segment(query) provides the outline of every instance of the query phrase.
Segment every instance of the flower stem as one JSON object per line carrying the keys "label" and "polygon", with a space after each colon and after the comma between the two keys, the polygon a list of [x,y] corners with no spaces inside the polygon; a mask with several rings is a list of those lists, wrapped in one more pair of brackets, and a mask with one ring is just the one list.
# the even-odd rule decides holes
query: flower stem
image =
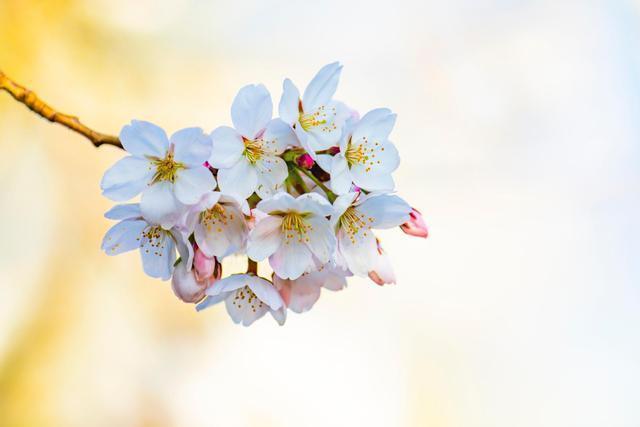
{"label": "flower stem", "polygon": [[258,274],[258,266],[257,262],[254,261],[249,258],[248,257],[247,273],[250,273],[256,275]]}
{"label": "flower stem", "polygon": [[35,93],[12,80],[0,70],[0,90],[6,91],[17,101],[23,104],[31,110],[42,117],[52,122],[60,124],[84,136],[92,142],[95,147],[105,144],[123,148],[119,138],[115,136],[103,134],[93,130],[82,123],[77,117],[59,112],[40,99]]}
{"label": "flower stem", "polygon": [[296,165],[293,165],[298,171],[304,173],[308,177],[319,187],[326,193],[327,197],[332,204],[335,201],[337,197],[335,193],[334,193],[321,181],[310,171],[304,168],[302,168]]}

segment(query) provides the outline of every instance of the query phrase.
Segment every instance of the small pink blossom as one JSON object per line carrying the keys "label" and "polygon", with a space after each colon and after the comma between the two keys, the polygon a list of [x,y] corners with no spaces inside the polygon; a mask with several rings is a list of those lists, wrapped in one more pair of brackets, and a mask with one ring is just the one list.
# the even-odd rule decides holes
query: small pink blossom
{"label": "small pink blossom", "polygon": [[305,153],[305,154],[300,155],[296,160],[297,165],[303,168],[307,169],[311,169],[315,163],[313,159],[309,154]]}
{"label": "small pink blossom", "polygon": [[428,236],[428,229],[426,224],[421,213],[417,209],[413,208],[410,214],[410,220],[400,226],[403,231],[407,234],[413,236],[425,238],[429,237]]}

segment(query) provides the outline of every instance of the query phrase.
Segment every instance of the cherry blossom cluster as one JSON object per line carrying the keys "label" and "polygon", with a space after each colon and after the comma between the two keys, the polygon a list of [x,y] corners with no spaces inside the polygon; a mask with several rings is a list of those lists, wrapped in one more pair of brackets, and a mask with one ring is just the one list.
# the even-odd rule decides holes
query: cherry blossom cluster
{"label": "cherry blossom cluster", "polygon": [[[409,235],[427,237],[428,230],[420,213],[395,194],[392,174],[399,166],[399,154],[389,138],[397,116],[384,107],[362,115],[333,98],[343,66],[334,62],[323,67],[311,81],[302,95],[291,80],[285,79],[277,118],[273,118],[273,105],[270,93],[263,85],[248,85],[240,89],[231,106],[231,126],[220,126],[207,135],[201,128],[186,128],[168,136],[163,129],[149,122],[133,121],[121,130],[120,139],[128,155],[114,164],[104,175],[101,184],[102,193],[113,201],[124,202],[140,195],[139,202],[116,205],[105,214],[106,218],[118,221],[105,235],[101,248],[110,256],[139,248],[144,272],[152,277],[172,281],[173,292],[181,301],[197,304],[199,311],[223,301],[233,322],[248,326],[269,312],[280,325],[285,322],[288,310],[299,313],[309,310],[318,299],[322,288],[337,291],[346,287],[346,278],[353,275],[368,277],[378,285],[396,282],[392,267],[373,230],[399,227]],[[247,255],[248,265],[246,273],[223,277],[221,261],[227,256]],[[268,277],[258,276],[258,262],[267,261],[273,273]]]}

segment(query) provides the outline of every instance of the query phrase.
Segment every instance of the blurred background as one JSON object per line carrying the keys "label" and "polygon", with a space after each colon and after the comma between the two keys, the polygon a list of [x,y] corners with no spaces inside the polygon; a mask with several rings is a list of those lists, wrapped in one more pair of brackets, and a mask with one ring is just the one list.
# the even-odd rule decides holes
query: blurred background
{"label": "blurred background", "polygon": [[403,158],[395,179],[401,196],[423,211],[432,232],[427,242],[393,230],[380,235],[395,264],[399,285],[380,288],[363,279],[352,279],[348,288],[340,293],[325,292],[310,314],[291,315],[283,328],[267,317],[247,329],[232,324],[223,307],[198,314],[173,296],[169,283],[144,277],[137,252],[107,258],[98,248],[110,223],[101,216],[112,204],[99,194],[100,175],[124,153],[111,147],[94,148],[86,139],[36,116],[0,92],[0,426],[267,426],[640,426],[640,290],[640,227],[640,167],[640,2],[628,0],[499,0],[331,1],[65,0],[0,0],[0,69],[62,111],[79,115],[91,128],[114,134],[133,118],[152,120],[171,132],[194,124],[208,130],[230,122],[229,108],[237,89],[248,83],[265,83],[277,104],[283,78],[290,77],[303,88],[321,66],[337,59],[345,65],[336,97],[362,112],[385,105],[400,115],[392,136]]}

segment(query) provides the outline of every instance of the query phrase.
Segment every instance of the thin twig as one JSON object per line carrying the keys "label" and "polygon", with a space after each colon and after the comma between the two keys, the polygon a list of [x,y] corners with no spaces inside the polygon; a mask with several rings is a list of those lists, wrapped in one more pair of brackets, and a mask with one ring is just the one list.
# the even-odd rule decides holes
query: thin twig
{"label": "thin twig", "polygon": [[12,80],[0,70],[0,89],[9,93],[14,99],[28,107],[32,111],[51,122],[60,124],[84,136],[91,141],[94,146],[98,147],[105,144],[123,148],[119,138],[115,136],[103,134],[93,130],[81,123],[77,117],[59,112],[40,99],[35,93]]}

